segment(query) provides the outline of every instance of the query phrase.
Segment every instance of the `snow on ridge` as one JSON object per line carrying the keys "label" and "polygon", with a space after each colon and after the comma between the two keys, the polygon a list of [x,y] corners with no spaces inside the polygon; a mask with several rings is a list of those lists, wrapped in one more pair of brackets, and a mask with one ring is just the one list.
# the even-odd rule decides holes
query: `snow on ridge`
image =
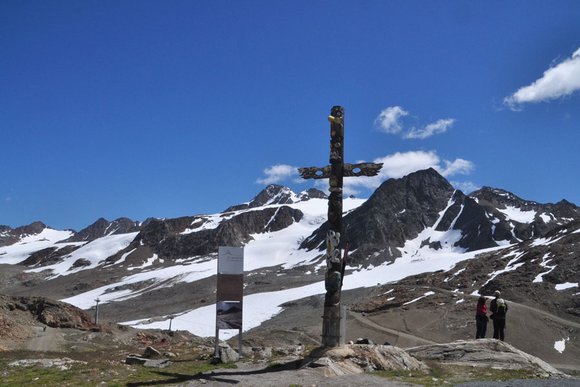
{"label": "snow on ridge", "polygon": [[[183,262],[177,265],[144,271],[127,276],[116,282],[61,300],[76,306],[82,309],[88,309],[94,305],[94,299],[99,298],[102,303],[117,301],[121,301],[136,297],[150,291],[161,288],[168,287],[180,282],[194,282],[211,276],[217,273],[217,257],[206,257],[210,259],[203,259],[196,262]],[[141,268],[149,266],[158,258],[155,253]],[[147,283],[149,284],[141,289],[131,290],[131,286],[140,283]]]}
{"label": "snow on ridge", "polygon": [[[327,210],[327,199],[312,199],[288,205],[300,209],[305,214],[301,220],[284,229],[274,232],[261,233],[251,235],[254,239],[245,245],[245,272],[278,265],[288,268],[308,263],[319,255],[318,251],[307,251],[298,249],[301,239],[311,234],[324,221]],[[170,267],[155,269],[128,276],[116,283],[107,285],[63,300],[81,308],[88,308],[94,305],[94,300],[97,296],[103,302],[122,301],[161,287],[167,287],[179,282],[193,282],[216,274],[217,268],[217,255],[205,257],[198,257],[180,261]],[[359,206],[366,200],[349,198],[344,200],[343,211],[349,211]],[[154,283],[142,289],[131,291],[126,286],[146,281]],[[150,266],[158,259],[154,254],[140,269]],[[235,212],[257,211],[255,209],[248,209]],[[130,267],[126,270],[133,270],[137,267]],[[116,291],[110,290],[116,288],[124,289]],[[270,205],[277,208],[283,205]],[[66,270],[67,266],[58,271]]]}
{"label": "snow on ridge", "polygon": [[440,242],[442,249],[436,250],[438,254],[442,253],[455,252],[463,253],[466,249],[454,246],[462,237],[461,230],[454,230],[453,227],[463,210],[463,206],[447,231],[435,231],[442,220],[446,212],[454,203],[452,195],[445,209],[439,212],[439,217],[432,227],[427,227],[420,232],[416,238],[406,241],[404,246],[398,248],[403,255],[409,254],[417,260],[423,260],[435,252],[429,246],[422,243],[427,240],[431,242]]}
{"label": "snow on ridge", "polygon": [[507,218],[517,222],[526,224],[533,222],[537,214],[537,212],[533,210],[525,211],[513,206],[506,206],[505,209],[498,208],[498,211],[502,212]]}
{"label": "snow on ridge", "polygon": [[[97,239],[85,244],[70,254],[65,256],[63,260],[55,264],[36,268],[28,270],[27,272],[41,272],[47,270],[52,270],[53,274],[51,278],[71,274],[80,271],[94,268],[103,262],[107,258],[115,254],[129,245],[135,238],[138,232],[131,233],[105,236]],[[84,259],[91,263],[89,265],[72,269],[73,264],[79,259]]]}
{"label": "snow on ridge", "polygon": [[[422,262],[418,262],[414,255],[405,252],[402,257],[389,264],[386,263],[376,267],[357,270],[345,276],[343,290],[361,288],[394,282],[412,275],[440,270],[450,270],[459,262],[474,258],[477,254],[500,250],[505,247],[495,247],[474,252],[446,251],[436,251],[430,250],[430,257]],[[244,317],[243,330],[246,331],[256,327],[281,312],[283,303],[296,300],[315,295],[324,294],[324,282],[320,281],[309,285],[272,292],[258,293],[250,295],[244,297]],[[176,329],[187,330],[195,335],[209,337],[215,335],[215,304],[191,310],[185,311],[173,319],[173,323]],[[122,322],[122,324],[145,329],[153,328],[166,329],[168,322],[169,316],[158,316],[160,317]],[[232,337],[238,331],[222,331],[221,335]]]}
{"label": "snow on ridge", "polygon": [[69,230],[56,230],[49,228],[44,228],[39,234],[29,235],[24,237],[18,242],[8,246],[0,247],[0,264],[17,264],[23,261],[36,251],[51,247],[61,248],[67,245],[74,245],[83,244],[78,242],[64,243],[57,243],[73,236],[73,232]]}

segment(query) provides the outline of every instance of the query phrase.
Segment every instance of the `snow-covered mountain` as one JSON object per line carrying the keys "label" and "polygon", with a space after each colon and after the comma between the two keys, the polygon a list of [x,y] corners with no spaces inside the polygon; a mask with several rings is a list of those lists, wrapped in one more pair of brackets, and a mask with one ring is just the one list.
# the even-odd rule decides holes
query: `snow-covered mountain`
{"label": "snow-covered mountain", "polygon": [[[326,233],[327,199],[323,192],[313,189],[296,194],[286,187],[270,185],[251,201],[230,207],[221,213],[196,215],[173,219],[149,219],[142,224],[123,218],[111,222],[101,219],[80,232],[52,230],[41,223],[15,229],[0,225],[0,264],[24,265],[25,269],[18,279],[0,280],[0,292],[12,294],[42,294],[88,310],[100,299],[102,318],[142,327],[166,327],[170,315],[176,328],[207,336],[214,335],[214,298],[217,251],[219,245],[244,246],[245,262],[244,329],[258,326],[281,311],[283,303],[324,293],[324,240]],[[432,168],[384,182],[368,200],[347,197],[344,202],[344,233],[351,250],[344,286],[345,290],[403,281],[407,278],[437,272],[442,286],[460,278],[469,284],[469,293],[485,292],[499,286],[518,301],[518,294],[539,294],[548,281],[552,290],[573,300],[562,310],[550,304],[545,307],[562,316],[579,316],[578,293],[579,249],[577,244],[580,219],[580,208],[571,203],[543,204],[527,201],[500,189],[484,188],[468,196],[455,189]],[[480,262],[477,273],[470,271],[467,262]],[[537,302],[549,304],[553,296]],[[458,267],[464,267],[463,276],[457,275]]]}

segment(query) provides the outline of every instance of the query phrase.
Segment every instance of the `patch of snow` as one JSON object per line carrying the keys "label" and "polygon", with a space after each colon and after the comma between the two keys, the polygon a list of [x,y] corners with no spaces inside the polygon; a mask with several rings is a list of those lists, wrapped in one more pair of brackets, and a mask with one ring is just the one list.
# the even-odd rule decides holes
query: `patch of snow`
{"label": "patch of snow", "polygon": [[555,220],[555,216],[554,218],[553,214],[546,213],[542,213],[541,215],[540,213],[540,218],[542,219],[544,223],[548,223],[553,220]]}
{"label": "patch of snow", "polygon": [[185,235],[204,230],[208,230],[217,228],[224,220],[230,219],[239,213],[244,211],[239,211],[237,212],[229,213],[226,215],[221,214],[221,213],[209,215],[202,215],[195,219],[190,226],[191,227],[186,229],[180,234]]}
{"label": "patch of snow", "polygon": [[463,299],[459,299],[461,300],[457,300],[456,303],[457,304],[463,303],[465,300]]}
{"label": "patch of snow", "polygon": [[542,267],[550,269],[537,275],[532,282],[535,283],[539,283],[543,282],[543,276],[549,273],[557,267],[557,265],[551,266],[547,265],[551,260],[551,258],[549,258],[550,254],[548,253],[542,257],[542,262],[538,264]]}
{"label": "patch of snow", "polygon": [[466,268],[463,268],[459,270],[458,271],[452,274],[452,276],[456,276],[466,270]]}
{"label": "patch of snow", "polygon": [[[118,282],[110,284],[61,300],[76,306],[82,309],[87,309],[94,305],[94,299],[98,298],[104,303],[129,299],[143,294],[153,290],[172,286],[180,282],[194,282],[217,274],[217,258],[213,257],[212,259],[202,260],[184,265],[177,265],[155,269],[134,274],[123,278]],[[126,286],[142,283],[148,283],[152,283],[142,289],[136,290],[129,290]],[[157,259],[157,255],[154,255],[149,261]],[[113,290],[122,287],[125,289],[117,291]]]}
{"label": "patch of snow", "polygon": [[517,253],[519,252],[515,251],[517,252],[513,252],[506,256],[506,257],[512,255],[516,255],[515,258],[514,258],[509,261],[504,269],[493,272],[488,274],[490,278],[481,286],[483,287],[493,280],[493,279],[502,274],[508,272],[516,270],[520,267],[525,264],[525,262],[517,263],[516,263],[521,257],[524,253],[519,253],[519,256]]}
{"label": "patch of snow", "polygon": [[566,342],[570,340],[569,337],[567,337],[563,339],[555,342],[554,345],[554,349],[560,353],[562,353],[565,351],[566,343]]}
{"label": "patch of snow", "polygon": [[506,206],[506,209],[497,209],[501,212],[508,218],[519,223],[525,223],[525,224],[533,222],[533,221],[537,214],[535,210],[524,211],[516,207],[510,206]]}
{"label": "patch of snow", "polygon": [[[415,274],[440,270],[449,270],[457,263],[465,260],[474,258],[476,254],[499,250],[501,248],[495,247],[488,249],[467,253],[453,252],[433,252],[430,258],[419,265],[414,264],[410,255],[404,255],[390,264],[383,264],[371,270],[360,270],[345,276],[343,287],[344,290],[374,286],[378,279],[384,284],[396,281]],[[244,297],[244,311],[243,330],[247,331],[260,325],[282,311],[281,304],[306,297],[325,293],[324,281],[296,288],[270,292],[253,294]],[[215,335],[215,304],[184,312],[173,321],[176,328],[186,330],[198,336],[210,337]],[[122,322],[123,324],[146,329],[151,328],[166,329],[169,318],[161,317],[154,321],[147,319]],[[238,333],[234,330],[230,337]],[[455,293],[461,293],[457,288]]]}
{"label": "patch of snow", "polygon": [[51,247],[61,248],[68,245],[82,245],[84,242],[60,243],[56,243],[67,239],[73,236],[73,232],[69,231],[62,231],[46,228],[38,234],[25,236],[18,242],[8,246],[0,247],[0,264],[17,264],[25,260],[33,253],[39,250]]}
{"label": "patch of snow", "polygon": [[424,293],[424,295],[416,298],[412,300],[405,303],[402,304],[404,305],[408,305],[424,298],[431,295],[436,294],[432,291],[427,291],[429,292]]}
{"label": "patch of snow", "polygon": [[574,283],[566,282],[567,283],[557,284],[555,285],[555,289],[559,291],[559,290],[563,290],[571,288],[578,287],[578,283]]}
{"label": "patch of snow", "polygon": [[[76,272],[93,268],[102,263],[107,258],[115,254],[129,245],[135,238],[138,232],[131,233],[105,236],[97,239],[84,245],[67,256],[62,261],[52,265],[31,269],[27,272],[39,272],[47,270],[53,270],[52,278],[67,275]],[[90,265],[72,269],[73,264],[79,259],[84,259],[90,262]]]}
{"label": "patch of snow", "polygon": [[134,251],[138,249],[136,248],[122,255],[121,259],[119,261],[115,262],[115,265],[121,264],[122,262],[123,264],[127,257],[128,256],[134,252]]}
{"label": "patch of snow", "polygon": [[[153,265],[153,264],[158,258],[157,254],[153,254],[153,256],[147,259],[148,260],[141,265],[139,266],[133,266],[128,268],[127,270],[129,270],[142,269]],[[179,260],[183,262],[185,260]]]}

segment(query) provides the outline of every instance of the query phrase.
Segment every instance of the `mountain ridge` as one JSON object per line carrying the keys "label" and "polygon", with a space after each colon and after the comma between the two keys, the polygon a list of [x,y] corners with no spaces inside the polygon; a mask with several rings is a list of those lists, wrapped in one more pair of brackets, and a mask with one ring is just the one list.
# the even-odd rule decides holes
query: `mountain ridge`
{"label": "mountain ridge", "polygon": [[[245,293],[250,328],[258,330],[279,313],[302,305],[307,313],[319,313],[311,309],[321,305],[318,296],[324,276],[327,200],[319,190],[296,194],[286,187],[273,185],[259,192],[251,201],[230,207],[225,212],[126,223],[129,227],[121,231],[113,223],[100,218],[78,236],[36,225],[40,233],[23,237],[20,241],[0,248],[0,263],[20,264],[21,276],[7,279],[0,292],[18,295],[34,295],[40,293],[89,310],[97,297],[101,300],[101,313],[104,319],[144,327],[163,326],[169,315],[178,316],[173,323],[189,327],[190,332],[207,336],[207,324],[192,329],[191,321],[206,321],[214,296],[217,250],[218,245],[244,246]],[[367,200],[345,197],[343,207],[344,241],[348,240],[350,249],[345,280],[345,300],[353,306],[370,302],[385,302],[368,312],[388,313],[409,308],[406,304],[416,299],[430,299],[424,286],[436,293],[443,288],[447,294],[488,294],[495,289],[502,289],[510,301],[533,303],[567,321],[580,320],[573,272],[580,271],[577,227],[580,211],[575,204],[565,201],[554,204],[544,204],[522,199],[504,190],[485,187],[469,195],[457,190],[435,170],[424,170],[396,179],[386,180]],[[355,290],[370,285],[388,295],[382,299],[373,291]],[[434,307],[432,301],[413,302],[413,309]],[[400,283],[401,293],[394,292],[385,285],[391,282]],[[461,315],[471,315],[458,303],[452,308]],[[256,319],[252,308],[269,308]],[[464,335],[466,328],[458,322],[454,329]],[[3,228],[1,236],[7,236],[11,229]],[[262,301],[279,294],[274,301]]]}

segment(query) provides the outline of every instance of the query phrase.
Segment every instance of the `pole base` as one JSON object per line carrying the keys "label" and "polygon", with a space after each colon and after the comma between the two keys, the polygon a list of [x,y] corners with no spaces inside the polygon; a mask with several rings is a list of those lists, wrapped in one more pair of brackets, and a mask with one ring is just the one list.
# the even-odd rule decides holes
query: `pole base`
{"label": "pole base", "polygon": [[323,321],[322,340],[322,347],[334,347],[343,346],[345,343],[345,318],[346,312],[345,308],[340,305],[336,305],[332,306],[325,306],[324,309]]}

